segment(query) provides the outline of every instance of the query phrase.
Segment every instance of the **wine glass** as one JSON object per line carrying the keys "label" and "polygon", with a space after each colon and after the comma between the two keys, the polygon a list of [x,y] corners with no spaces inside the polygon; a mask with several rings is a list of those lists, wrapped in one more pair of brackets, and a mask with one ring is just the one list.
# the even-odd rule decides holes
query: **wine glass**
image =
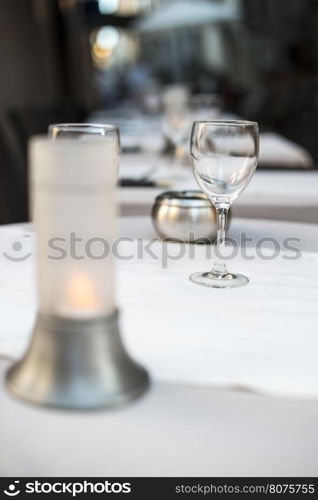
{"label": "wine glass", "polygon": [[209,287],[223,288],[243,286],[249,282],[248,278],[240,274],[229,273],[225,263],[221,257],[225,247],[225,231],[227,214],[232,203],[243,191],[249,183],[255,171],[257,165],[259,149],[259,139],[258,124],[254,122],[237,120],[225,121],[215,120],[211,121],[197,121],[193,123],[190,147],[190,156],[195,178],[200,188],[209,198],[214,205],[217,213],[217,259],[212,270],[205,272],[196,272],[190,276],[190,280],[198,284]]}
{"label": "wine glass", "polygon": [[[69,139],[77,139],[82,141],[88,138],[92,139],[93,138],[97,140],[99,139],[108,141],[109,145],[114,153],[112,158],[119,158],[120,152],[120,140],[119,129],[115,126],[111,124],[80,123],[79,123],[62,123],[58,124],[51,124],[48,128],[48,135],[52,140]],[[118,176],[118,160],[114,166]]]}
{"label": "wine glass", "polygon": [[118,153],[120,148],[119,131],[117,127],[111,124],[80,123],[61,123],[59,124],[53,124],[49,125],[48,130],[48,136],[54,140],[58,139],[65,138],[69,139],[74,138],[82,139],[86,137],[97,137],[104,137],[112,140],[116,143],[118,148]]}
{"label": "wine glass", "polygon": [[173,85],[166,89],[163,95],[164,113],[162,123],[162,128],[164,136],[170,141],[173,151],[171,165],[174,169],[176,174],[180,173],[180,168],[183,162],[185,154],[186,146],[189,140],[191,130],[192,122],[189,107],[189,93],[186,87],[177,85]]}

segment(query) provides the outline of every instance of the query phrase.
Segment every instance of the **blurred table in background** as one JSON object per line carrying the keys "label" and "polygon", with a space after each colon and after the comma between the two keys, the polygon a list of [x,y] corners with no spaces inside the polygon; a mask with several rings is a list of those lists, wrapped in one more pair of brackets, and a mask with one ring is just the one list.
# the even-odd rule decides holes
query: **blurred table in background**
{"label": "blurred table in background", "polygon": [[[97,111],[91,114],[88,121],[95,123],[111,123],[117,126],[120,131],[121,143],[122,150],[127,152],[132,151],[147,152],[159,155],[165,147],[165,119],[164,115],[159,115],[155,116],[142,114],[136,110],[120,110],[114,111],[110,110],[108,111]],[[301,146],[276,133],[270,132],[264,132],[260,134],[260,147],[259,164],[267,167],[294,168],[309,168],[313,167],[313,160],[310,154]],[[189,147],[189,139],[193,120],[204,119],[213,119],[232,120],[239,119],[239,117],[229,112],[222,112],[221,115],[212,115],[212,117],[201,117],[196,114],[189,114],[186,119],[188,121],[187,132],[184,131],[184,139],[183,143],[187,154]]]}
{"label": "blurred table in background", "polygon": [[[318,223],[318,170],[313,169],[314,163],[309,153],[301,146],[275,133],[265,132],[260,134],[260,151],[259,166],[248,188],[233,204],[233,215],[240,217],[284,220],[311,223]],[[178,168],[178,161],[173,161],[172,157],[161,153],[164,148],[165,140],[163,133],[163,116],[155,116],[143,115],[136,110],[108,111],[101,110],[91,114],[90,121],[105,123],[115,123],[120,129],[122,146],[124,152],[121,159],[119,175],[121,179],[139,179],[143,177],[163,183],[162,187],[138,187],[120,188],[118,196],[122,216],[141,216],[150,214],[155,197],[164,190],[173,189],[179,190],[188,189],[198,189],[189,164]],[[220,119],[237,119],[237,116],[222,112]],[[185,160],[187,161],[188,151],[188,140],[184,145]],[[191,119],[196,119],[194,114]]]}
{"label": "blurred table in background", "polygon": [[[318,170],[310,170],[292,169],[284,170],[264,169],[258,168],[249,186],[233,204],[233,215],[240,217],[284,220],[311,223],[318,223]],[[171,189],[198,189],[190,166],[185,166],[178,170],[177,174],[174,179],[175,172],[170,157],[136,153],[137,154],[124,154],[121,160],[119,174],[120,178],[131,178],[138,179],[149,173],[150,179],[158,181],[168,181],[167,188],[161,187],[151,188],[147,187],[119,188],[118,197],[122,215],[126,216],[150,214],[155,197],[164,190]]]}

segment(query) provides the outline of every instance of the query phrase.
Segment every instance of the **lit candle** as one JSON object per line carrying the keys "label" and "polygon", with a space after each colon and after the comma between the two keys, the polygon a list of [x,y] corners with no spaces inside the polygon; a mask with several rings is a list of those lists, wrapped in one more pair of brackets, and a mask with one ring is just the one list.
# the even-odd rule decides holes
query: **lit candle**
{"label": "lit candle", "polygon": [[98,311],[102,309],[98,295],[91,278],[86,274],[82,272],[79,272],[71,277],[66,284],[66,288],[62,297],[62,302],[57,309],[59,316],[81,319],[91,318],[98,315]]}
{"label": "lit candle", "polygon": [[[41,138],[33,139],[31,146],[31,172],[34,218],[38,239],[37,249],[38,269],[39,309],[41,313],[77,319],[107,316],[115,312],[114,263],[110,250],[111,245],[115,237],[115,222],[116,216],[114,191],[118,159],[118,146],[111,137],[102,141],[94,139],[79,141],[67,139],[57,141]],[[77,245],[73,249],[72,242],[76,240]]]}
{"label": "lit candle", "polygon": [[[86,141],[38,139],[32,140],[30,152],[34,219],[37,236],[37,258],[39,305],[31,342],[24,356],[10,367],[6,379],[9,390],[19,397],[34,403],[57,408],[88,409],[116,406],[139,396],[147,389],[149,382],[147,372],[128,355],[121,338],[118,316],[115,306],[114,287],[114,263],[109,249],[115,237],[115,207],[114,194],[119,144],[106,137],[105,141],[91,140]],[[74,236],[80,248],[73,248]],[[97,242],[102,252],[93,249]]]}

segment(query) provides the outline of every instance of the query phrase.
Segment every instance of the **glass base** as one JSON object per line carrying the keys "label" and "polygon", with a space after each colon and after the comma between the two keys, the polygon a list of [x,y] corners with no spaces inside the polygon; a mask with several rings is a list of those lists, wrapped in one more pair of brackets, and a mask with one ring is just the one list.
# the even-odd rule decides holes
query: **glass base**
{"label": "glass base", "polygon": [[193,282],[200,285],[208,287],[221,288],[231,288],[243,286],[247,285],[249,283],[249,279],[245,276],[240,274],[233,274],[229,273],[222,275],[218,275],[211,272],[206,272],[202,273],[197,271],[196,273],[192,274],[189,279]]}

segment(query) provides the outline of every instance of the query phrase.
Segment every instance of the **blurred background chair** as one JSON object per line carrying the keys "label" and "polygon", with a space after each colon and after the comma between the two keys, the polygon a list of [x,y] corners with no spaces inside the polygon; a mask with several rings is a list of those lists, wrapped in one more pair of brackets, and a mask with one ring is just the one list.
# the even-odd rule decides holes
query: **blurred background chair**
{"label": "blurred background chair", "polygon": [[63,106],[59,105],[49,107],[41,106],[17,109],[11,108],[4,112],[0,122],[0,133],[1,141],[0,145],[1,173],[3,180],[1,197],[3,210],[0,210],[0,223],[26,221],[29,219],[28,208],[28,202],[27,147],[29,139],[34,135],[46,134],[48,129],[49,124],[65,122],[84,122],[87,112],[67,104]]}

